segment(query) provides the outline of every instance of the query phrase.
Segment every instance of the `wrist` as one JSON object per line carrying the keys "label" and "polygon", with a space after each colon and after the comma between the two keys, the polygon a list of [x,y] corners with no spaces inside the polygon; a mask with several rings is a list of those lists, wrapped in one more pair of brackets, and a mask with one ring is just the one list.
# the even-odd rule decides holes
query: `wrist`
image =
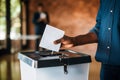
{"label": "wrist", "polygon": [[72,37],[72,42],[74,46],[75,46],[79,45],[77,43],[76,37]]}

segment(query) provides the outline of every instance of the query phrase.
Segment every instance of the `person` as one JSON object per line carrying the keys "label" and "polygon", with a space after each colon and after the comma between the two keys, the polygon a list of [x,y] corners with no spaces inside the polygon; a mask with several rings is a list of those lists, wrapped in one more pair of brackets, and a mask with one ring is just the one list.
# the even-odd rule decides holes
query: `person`
{"label": "person", "polygon": [[[37,6],[37,12],[34,13],[33,18],[33,22],[35,26],[35,33],[37,36],[41,36],[42,37],[46,24],[49,24],[49,16],[47,12],[43,10],[44,6],[42,3],[39,3]],[[40,39],[37,39],[36,42],[36,51],[39,51],[39,45]],[[44,50],[44,49],[43,48],[43,50]]]}
{"label": "person", "polygon": [[90,30],[87,34],[75,36],[76,37],[70,37],[65,35],[64,37],[53,42],[56,44],[61,43],[61,48],[67,49],[68,48],[80,45],[92,43],[98,43],[98,45],[95,58],[96,58],[97,61],[101,62],[100,80],[120,80],[120,0],[100,0],[100,5],[96,19],[96,24],[94,28]]}

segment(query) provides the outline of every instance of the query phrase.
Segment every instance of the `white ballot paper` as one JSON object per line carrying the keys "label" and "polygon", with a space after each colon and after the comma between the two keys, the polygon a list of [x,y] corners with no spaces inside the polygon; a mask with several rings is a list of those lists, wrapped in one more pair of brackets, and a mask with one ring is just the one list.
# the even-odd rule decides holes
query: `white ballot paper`
{"label": "white ballot paper", "polygon": [[60,48],[61,44],[61,43],[56,45],[55,43],[54,45],[54,41],[63,37],[65,33],[64,31],[49,25],[46,25],[46,27],[41,40],[39,46],[43,48],[47,48],[46,49],[58,52]]}

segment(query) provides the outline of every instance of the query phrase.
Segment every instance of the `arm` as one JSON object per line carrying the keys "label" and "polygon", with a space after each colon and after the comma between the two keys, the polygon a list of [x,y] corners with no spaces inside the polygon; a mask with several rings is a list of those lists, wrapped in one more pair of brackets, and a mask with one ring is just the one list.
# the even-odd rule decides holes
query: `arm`
{"label": "arm", "polygon": [[73,40],[74,46],[83,45],[84,44],[97,43],[98,41],[97,35],[95,33],[91,32],[89,33],[88,33],[84,35],[80,35],[73,38]]}
{"label": "arm", "polygon": [[46,23],[47,24],[49,24],[49,16],[47,12],[44,12],[46,16],[46,18],[41,18],[37,21],[41,22],[42,21]]}
{"label": "arm", "polygon": [[42,18],[40,18],[40,14],[37,12],[35,13],[34,14],[32,22],[35,24],[39,24],[41,22],[46,22],[46,19]]}

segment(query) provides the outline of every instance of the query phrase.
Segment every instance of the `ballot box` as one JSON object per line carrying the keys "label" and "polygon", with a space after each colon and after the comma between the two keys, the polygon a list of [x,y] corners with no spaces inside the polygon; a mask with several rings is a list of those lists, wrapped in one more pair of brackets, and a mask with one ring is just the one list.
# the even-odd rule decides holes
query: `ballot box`
{"label": "ballot box", "polygon": [[89,55],[73,51],[69,50],[66,50],[58,52],[46,51],[42,51],[35,53],[37,52],[20,52],[18,53],[18,57],[20,61],[21,76],[21,80],[88,80],[89,72],[89,65],[91,61],[91,57]]}

